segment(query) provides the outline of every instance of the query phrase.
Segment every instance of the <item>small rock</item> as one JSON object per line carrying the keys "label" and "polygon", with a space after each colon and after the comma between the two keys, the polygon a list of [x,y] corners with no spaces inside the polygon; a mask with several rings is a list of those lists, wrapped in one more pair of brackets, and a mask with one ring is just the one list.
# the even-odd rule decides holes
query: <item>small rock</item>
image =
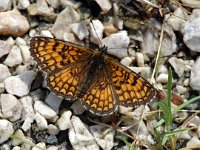
{"label": "small rock", "polygon": [[19,75],[29,70],[28,66],[26,65],[19,65],[15,68],[17,69],[15,70],[17,75]]}
{"label": "small rock", "polygon": [[187,92],[188,91],[187,88],[180,85],[176,85],[176,88],[179,94],[183,94]]}
{"label": "small rock", "polygon": [[127,56],[128,55],[127,53],[127,49],[130,42],[130,40],[127,34],[127,31],[120,31],[107,37],[103,39],[102,40],[102,44],[106,46],[107,48],[108,46],[108,53],[110,53],[110,54],[115,56],[119,58],[123,58]]}
{"label": "small rock", "polygon": [[159,73],[163,73],[167,74],[168,72],[168,70],[166,66],[162,65],[160,65],[158,72]]}
{"label": "small rock", "polygon": [[53,38],[53,36],[51,32],[47,30],[42,30],[41,32],[41,36],[43,36]]}
{"label": "small rock", "polygon": [[130,65],[132,62],[133,61],[132,58],[127,56],[128,57],[125,57],[119,62],[125,66],[130,66]]}
{"label": "small rock", "polygon": [[185,5],[190,8],[200,8],[200,2],[195,0],[181,0],[181,2]]}
{"label": "small rock", "polygon": [[24,132],[28,131],[31,127],[31,123],[32,124],[34,120],[33,116],[31,117],[26,118],[22,126],[21,127],[21,128]]}
{"label": "small rock", "polygon": [[144,55],[142,53],[138,52],[137,51],[135,55],[136,61],[139,67],[144,67]]}
{"label": "small rock", "polygon": [[34,109],[36,113],[37,112],[41,114],[45,119],[54,119],[52,118],[56,117],[56,112],[44,103],[41,101],[36,101],[34,105]]}
{"label": "small rock", "polygon": [[81,102],[82,101],[78,101],[78,100],[74,102],[73,103],[71,107],[72,111],[73,109],[73,114],[76,115],[80,115],[86,110],[85,107],[84,108]]}
{"label": "small rock", "polygon": [[27,95],[29,92],[31,85],[32,81],[33,81],[35,76],[35,72],[33,71],[27,71],[17,76],[12,76],[8,78],[5,80],[4,81],[6,91],[11,94],[21,97]]}
{"label": "small rock", "polygon": [[74,37],[76,36],[72,33],[70,33],[66,32],[65,34],[64,32],[63,39],[63,40],[68,41],[74,43],[81,44],[80,41],[76,40],[78,39]]}
{"label": "small rock", "polygon": [[186,12],[186,11],[183,10],[183,8],[179,7],[174,11],[173,15],[169,15],[171,16],[167,19],[168,25],[169,23],[172,27],[174,31],[181,31],[182,26],[183,26],[186,21],[184,20],[187,20],[188,16]]}
{"label": "small rock", "polygon": [[175,57],[172,57],[168,60],[169,62],[172,66],[179,77],[182,77],[184,72],[185,64],[183,60],[181,59],[179,59]]}
{"label": "small rock", "polygon": [[5,90],[5,88],[4,83],[0,83],[0,94],[4,92]]}
{"label": "small rock", "polygon": [[114,144],[114,136],[115,132],[116,131],[112,130],[108,132],[105,133],[108,133],[103,135],[105,136],[102,136],[102,132],[103,133],[107,130],[109,129],[100,125],[92,125],[94,126],[90,126],[90,129],[95,139],[100,147],[104,150],[111,150],[113,148]]}
{"label": "small rock", "polygon": [[50,146],[46,149],[49,150],[58,150],[60,149],[56,146]]}
{"label": "small rock", "polygon": [[18,3],[18,9],[27,9],[28,8],[30,4],[29,0],[19,0]]}
{"label": "small rock", "polygon": [[130,69],[139,74],[143,77],[146,78],[150,78],[151,76],[151,67],[127,67]]}
{"label": "small rock", "polygon": [[11,9],[12,1],[13,0],[3,0],[1,1],[0,2],[0,12],[7,11]]}
{"label": "small rock", "polygon": [[103,24],[98,20],[92,20],[92,23],[88,24],[90,25],[89,31],[90,29],[90,40],[91,42],[96,44],[99,45],[100,43],[101,38],[102,40],[104,27]]}
{"label": "small rock", "polygon": [[43,116],[38,113],[37,112],[34,116],[34,118],[36,122],[37,126],[39,130],[43,130],[48,128],[48,125],[46,120]]}
{"label": "small rock", "polygon": [[60,1],[56,0],[46,0],[49,5],[54,8],[58,8],[60,4]]}
{"label": "small rock", "polygon": [[30,55],[29,47],[25,45],[20,45],[19,47],[21,52],[23,63],[23,64],[30,63],[32,61],[31,54]]}
{"label": "small rock", "polygon": [[55,111],[58,112],[59,110],[60,105],[63,99],[63,98],[57,96],[51,92],[50,91],[49,95],[47,95],[45,99],[45,103],[49,106]]}
{"label": "small rock", "polygon": [[0,119],[0,144],[1,144],[7,140],[8,140],[10,136],[14,133],[14,131],[12,123],[4,119]]}
{"label": "small rock", "polygon": [[32,150],[37,150],[46,149],[46,144],[43,142],[41,142],[35,145],[38,147],[33,147]]}
{"label": "small rock", "polygon": [[190,50],[197,52],[200,52],[200,27],[199,29],[200,23],[200,16],[196,17],[194,17],[194,18],[187,21],[184,25],[184,26],[182,30],[183,34],[183,40],[184,42]]}
{"label": "small rock", "polygon": [[46,140],[46,143],[52,145],[57,145],[58,144],[58,140],[56,136],[54,135],[49,135]]}
{"label": "small rock", "polygon": [[22,149],[18,146],[15,146],[11,149],[14,150],[20,150]]}
{"label": "small rock", "polygon": [[53,125],[54,124],[49,124],[48,127],[48,133],[53,135],[57,135],[59,132],[60,131],[57,126]]}
{"label": "small rock", "polygon": [[198,57],[191,71],[190,80],[190,86],[191,86],[193,90],[200,90],[200,57]]}
{"label": "small rock", "polygon": [[[26,139],[26,138],[23,133],[22,130],[18,129],[14,134],[14,136],[19,138],[20,139]],[[24,142],[21,140],[19,140],[14,138],[12,141],[12,145],[15,146],[20,145]]]}
{"label": "small rock", "polygon": [[16,121],[16,120],[20,119],[21,115],[22,108],[21,104],[17,99],[17,98],[10,94],[1,94],[0,98],[0,102],[2,111],[4,118],[8,118],[11,121]]}
{"label": "small rock", "polygon": [[6,66],[2,64],[0,64],[0,84],[2,82],[7,78],[11,76],[11,74],[7,66]]}
{"label": "small rock", "polygon": [[11,43],[10,43],[6,41],[0,40],[0,58],[5,55],[9,53],[12,47]]}
{"label": "small rock", "polygon": [[55,37],[59,39],[63,39],[63,36],[65,32],[70,32],[70,28],[69,25],[73,23],[78,22],[80,20],[80,16],[77,12],[76,10],[71,7],[66,7],[58,16],[52,28],[52,32],[55,36]]}
{"label": "small rock", "polygon": [[70,25],[72,26],[70,26],[73,33],[76,34],[80,41],[81,40],[82,40],[89,35],[88,27],[89,25],[89,20],[85,20],[83,21],[79,22],[81,23],[74,23]]}
{"label": "small rock", "polygon": [[187,87],[187,85],[188,87],[190,83],[190,79],[188,78],[186,78],[183,83],[183,85]]}
{"label": "small rock", "polygon": [[192,137],[192,139],[190,139],[190,141],[186,144],[189,150],[190,149],[198,149],[200,146],[200,140],[196,137]]}
{"label": "small rock", "polygon": [[110,36],[110,35],[118,32],[118,29],[112,24],[108,24],[104,26],[104,32],[106,36]]}
{"label": "small rock", "polygon": [[26,41],[22,38],[21,37],[17,37],[15,41],[17,46],[24,45],[26,45]]}
{"label": "small rock", "polygon": [[12,67],[18,65],[22,63],[22,58],[21,53],[19,47],[15,46],[11,49],[11,50],[9,54],[6,59],[5,58],[4,64],[9,65],[7,66]]}
{"label": "small rock", "polygon": [[156,80],[156,82],[162,83],[166,84],[168,81],[168,74],[160,73],[162,74],[159,74]]}
{"label": "small rock", "polygon": [[[153,20],[152,23],[155,28],[156,29],[149,29],[144,33],[143,42],[141,44],[142,52],[150,57],[155,57],[155,55],[157,52],[159,44],[160,39],[160,31],[161,26],[157,21]],[[162,43],[162,56],[168,56],[172,55],[173,52],[176,52],[177,47],[176,42],[176,37],[173,31],[171,26],[167,24],[164,24],[164,28],[163,26],[164,31]]]}
{"label": "small rock", "polygon": [[88,129],[78,117],[74,116],[72,116],[71,121],[73,127],[71,127],[68,134],[69,134],[69,140],[74,150],[99,150],[99,148],[95,141],[94,137],[92,135],[88,130]]}
{"label": "small rock", "polygon": [[127,114],[125,113],[130,112],[134,109],[132,107],[128,107],[122,106],[120,104],[118,111],[120,114]]}
{"label": "small rock", "polygon": [[20,36],[22,36],[29,30],[30,26],[28,20],[17,11],[15,10],[11,11],[9,11],[0,13],[0,27],[1,25],[0,31],[0,35],[11,36],[15,37]]}
{"label": "small rock", "polygon": [[101,10],[101,14],[105,14],[109,12],[109,11],[112,7],[112,5],[110,1],[108,0],[95,0],[100,7],[102,11]]}
{"label": "small rock", "polygon": [[72,124],[71,126],[71,122],[70,119],[72,115],[71,111],[66,111],[64,112],[63,112],[61,116],[57,121],[58,128],[62,131],[63,130],[65,130],[71,128]]}

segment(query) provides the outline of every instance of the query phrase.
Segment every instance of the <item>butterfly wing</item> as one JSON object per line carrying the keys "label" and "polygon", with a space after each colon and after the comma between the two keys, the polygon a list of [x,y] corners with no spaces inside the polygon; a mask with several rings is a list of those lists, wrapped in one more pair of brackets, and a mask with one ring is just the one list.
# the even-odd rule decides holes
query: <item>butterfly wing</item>
{"label": "butterfly wing", "polygon": [[131,106],[131,107],[147,103],[147,102],[154,97],[156,91],[154,87],[147,81],[139,75],[126,67],[122,65],[117,61],[108,57],[106,58],[107,66],[107,72],[109,72],[110,80],[115,90],[114,89],[117,99],[117,103],[124,106]]}
{"label": "butterfly wing", "polygon": [[42,69],[48,73],[53,71],[56,70],[64,68],[67,65],[76,62],[80,61],[85,60],[90,57],[92,53],[92,49],[79,45],[72,43],[56,39],[47,37],[33,37],[30,42],[30,49],[31,53],[34,58],[38,63],[38,64]]}
{"label": "butterfly wing", "polygon": [[92,83],[89,88],[86,92],[82,97],[82,99],[81,99],[84,106],[90,111],[98,115],[105,115],[110,114],[116,111],[117,110],[117,106],[113,88],[107,77],[105,70],[98,70],[96,74],[94,76],[91,83]]}
{"label": "butterfly wing", "polygon": [[77,96],[80,90],[81,85],[83,84],[85,80],[87,75],[88,69],[87,61],[83,62],[79,62],[69,65],[66,67],[53,72],[47,75],[47,84],[51,91],[55,93],[57,95],[67,99],[73,100],[77,99]]}

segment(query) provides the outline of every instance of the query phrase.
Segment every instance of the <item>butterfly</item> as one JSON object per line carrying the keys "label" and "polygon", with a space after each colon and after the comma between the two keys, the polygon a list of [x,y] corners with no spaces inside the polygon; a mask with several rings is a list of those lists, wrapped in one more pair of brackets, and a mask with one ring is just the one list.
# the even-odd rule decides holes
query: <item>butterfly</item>
{"label": "butterfly", "polygon": [[117,110],[119,105],[130,107],[132,107],[147,103],[153,98],[156,92],[155,88],[146,80],[142,77],[128,68],[124,66],[116,59],[112,56],[107,53],[107,49],[104,47],[96,50],[77,44],[53,38],[45,37],[41,37],[33,37],[30,42],[30,48],[31,54],[34,59],[42,70],[47,73],[46,81],[49,89],[57,95],[67,99],[75,100],[80,99],[83,106],[91,112],[101,116],[111,114]]}

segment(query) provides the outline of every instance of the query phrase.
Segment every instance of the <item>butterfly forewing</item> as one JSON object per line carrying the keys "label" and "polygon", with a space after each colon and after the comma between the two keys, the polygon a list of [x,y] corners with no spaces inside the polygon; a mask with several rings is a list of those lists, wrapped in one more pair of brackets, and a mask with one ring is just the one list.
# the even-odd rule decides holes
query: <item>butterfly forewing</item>
{"label": "butterfly forewing", "polygon": [[131,106],[131,107],[147,103],[150,99],[152,99],[155,94],[155,88],[147,81],[136,73],[126,67],[122,65],[118,62],[117,61],[110,58],[108,58],[106,59],[107,63],[107,72],[109,72],[111,82],[114,87],[116,96],[118,101],[118,104],[125,106]]}
{"label": "butterfly forewing", "polygon": [[64,68],[66,65],[79,61],[85,60],[92,55],[92,50],[83,46],[68,42],[56,39],[45,37],[33,37],[31,40],[30,45],[30,49],[31,53],[34,58],[38,63],[41,68],[48,73],[53,71],[56,70]]}

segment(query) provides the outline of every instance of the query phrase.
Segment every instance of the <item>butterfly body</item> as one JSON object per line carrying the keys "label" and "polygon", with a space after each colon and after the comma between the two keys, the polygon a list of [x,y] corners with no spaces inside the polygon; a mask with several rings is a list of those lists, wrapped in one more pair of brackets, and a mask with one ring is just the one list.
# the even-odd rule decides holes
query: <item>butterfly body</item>
{"label": "butterfly body", "polygon": [[43,37],[35,37],[31,39],[30,50],[32,55],[37,62],[41,69],[47,73],[47,84],[51,91],[60,96],[67,99],[80,99],[84,107],[85,107],[90,111],[98,115],[106,115],[112,113],[116,111],[119,105],[130,106],[136,106],[147,102],[152,99],[155,94],[156,90],[146,80],[137,74],[126,67],[120,64],[118,60],[107,54],[107,49],[104,47],[98,50],[94,50],[84,46],[69,42],[51,38]]}

